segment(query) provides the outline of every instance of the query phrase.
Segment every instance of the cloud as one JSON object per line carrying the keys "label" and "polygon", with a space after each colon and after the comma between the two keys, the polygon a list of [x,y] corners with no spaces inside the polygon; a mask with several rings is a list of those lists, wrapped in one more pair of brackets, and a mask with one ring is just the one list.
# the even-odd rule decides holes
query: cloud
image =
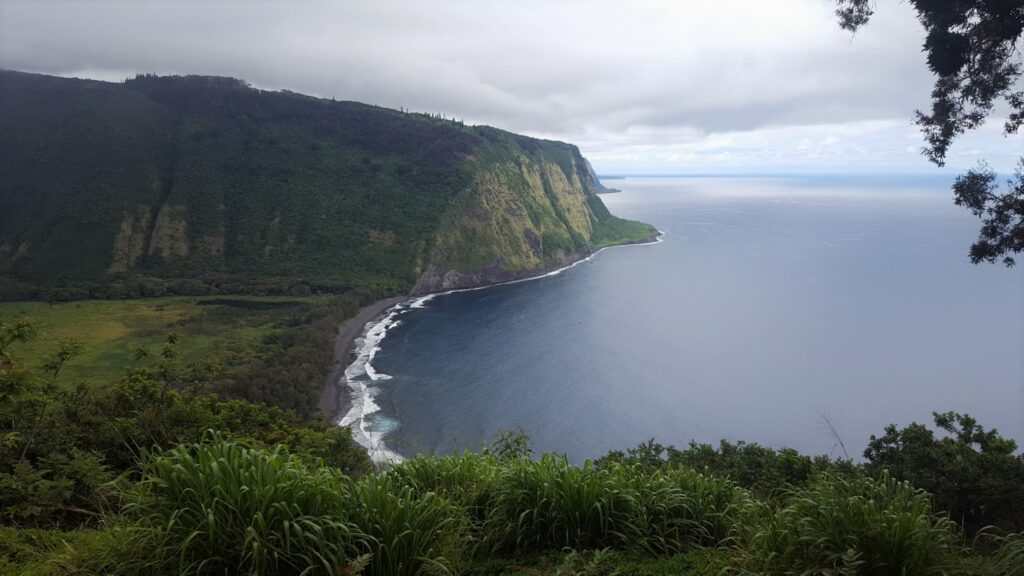
{"label": "cloud", "polygon": [[[604,2],[565,1],[317,2],[200,2],[50,1],[0,0],[0,67],[113,81],[138,72],[215,74],[240,77],[257,86],[432,112],[578,143],[600,169],[644,168],[664,161],[664,168],[701,169],[697,162],[722,163],[745,161],[798,165],[813,145],[815,155],[876,145],[899,149],[904,166],[926,166],[904,149],[921,143],[902,138],[914,108],[927,107],[932,81],[919,48],[923,32],[907,3],[884,3],[870,25],[854,37],[837,27],[831,0]],[[778,143],[778,138],[799,138],[806,147]],[[898,134],[898,145],[883,139]],[[977,149],[995,146],[986,140]]]}

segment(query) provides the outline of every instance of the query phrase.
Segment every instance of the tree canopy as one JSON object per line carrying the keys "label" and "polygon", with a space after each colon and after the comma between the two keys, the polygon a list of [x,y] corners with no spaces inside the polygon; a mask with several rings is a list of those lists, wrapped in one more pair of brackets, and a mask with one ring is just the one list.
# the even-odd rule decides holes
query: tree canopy
{"label": "tree canopy", "polygon": [[[935,165],[944,166],[950,145],[959,135],[982,125],[1001,100],[1011,109],[1004,123],[1004,136],[1018,133],[1024,120],[1024,92],[1018,85],[1023,70],[1018,46],[1024,26],[1024,0],[909,0],[927,33],[923,46],[929,69],[936,75],[930,112],[915,111],[916,123],[921,129],[926,142],[921,152]],[[1024,156],[1015,170],[1015,178],[1007,181],[1005,193],[999,190],[997,174],[983,162],[957,179],[953,187],[956,204],[968,208],[982,220],[979,237],[969,250],[972,263],[1001,261],[1009,267],[1016,263],[1012,255],[1024,251]],[[869,21],[874,12],[874,2],[870,0],[837,0],[837,13],[841,27],[854,32]]]}

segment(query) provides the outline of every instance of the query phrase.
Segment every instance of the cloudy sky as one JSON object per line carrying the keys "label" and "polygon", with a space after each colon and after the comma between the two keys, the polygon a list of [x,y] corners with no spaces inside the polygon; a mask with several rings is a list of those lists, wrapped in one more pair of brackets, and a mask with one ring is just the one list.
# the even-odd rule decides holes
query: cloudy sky
{"label": "cloudy sky", "polygon": [[[932,81],[920,49],[924,33],[906,2],[879,0],[874,21],[855,36],[838,28],[831,0],[680,0],[660,2],[408,1],[295,2],[187,1],[172,2],[0,0],[0,68],[118,81],[137,72],[226,75],[242,78],[262,89],[281,89],[446,115],[577,144],[602,173],[681,173],[833,171],[842,172],[936,172],[919,153],[923,139],[911,121],[914,109],[928,107]],[[1024,146],[1022,137],[1003,138],[999,110],[984,128],[957,141],[948,158],[951,172],[971,166],[982,157],[999,170],[1011,170]]]}

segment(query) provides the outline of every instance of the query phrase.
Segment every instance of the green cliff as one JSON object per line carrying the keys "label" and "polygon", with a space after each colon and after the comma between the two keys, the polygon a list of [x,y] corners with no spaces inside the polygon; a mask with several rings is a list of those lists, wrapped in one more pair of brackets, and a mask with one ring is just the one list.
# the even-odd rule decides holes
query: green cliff
{"label": "green cliff", "polygon": [[55,290],[63,297],[119,296],[143,279],[169,292],[339,290],[363,284],[417,292],[479,285],[531,275],[578,259],[605,245],[645,240],[657,233],[649,226],[612,217],[595,193],[595,179],[577,148],[563,143],[533,139],[490,128],[372,106],[255,89],[238,80],[214,77],[140,77],[121,83],[100,82],[0,71],[0,294],[10,299]]}
{"label": "green cliff", "polygon": [[621,190],[607,187],[601,181],[590,163],[588,159],[585,161],[588,173],[593,180],[595,185],[595,191],[599,194],[608,194],[621,192]]}

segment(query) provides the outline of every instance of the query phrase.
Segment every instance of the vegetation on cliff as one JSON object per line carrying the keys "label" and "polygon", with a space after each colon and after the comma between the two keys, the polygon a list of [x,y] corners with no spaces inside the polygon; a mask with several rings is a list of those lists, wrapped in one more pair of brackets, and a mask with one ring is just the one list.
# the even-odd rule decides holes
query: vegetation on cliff
{"label": "vegetation on cliff", "polygon": [[0,246],[0,295],[7,299],[109,297],[251,292],[286,293],[290,290],[340,292],[356,286],[407,292],[427,269],[470,277],[484,267],[488,278],[549,266],[591,252],[596,234],[602,242],[635,240],[640,227],[650,237],[655,231],[638,223],[632,236],[618,237],[625,223],[609,214],[594,192],[594,183],[577,148],[568,144],[534,139],[423,114],[412,114],[356,103],[319,99],[288,92],[260,91],[231,78],[140,76],[122,83],[100,82],[0,71]]}

